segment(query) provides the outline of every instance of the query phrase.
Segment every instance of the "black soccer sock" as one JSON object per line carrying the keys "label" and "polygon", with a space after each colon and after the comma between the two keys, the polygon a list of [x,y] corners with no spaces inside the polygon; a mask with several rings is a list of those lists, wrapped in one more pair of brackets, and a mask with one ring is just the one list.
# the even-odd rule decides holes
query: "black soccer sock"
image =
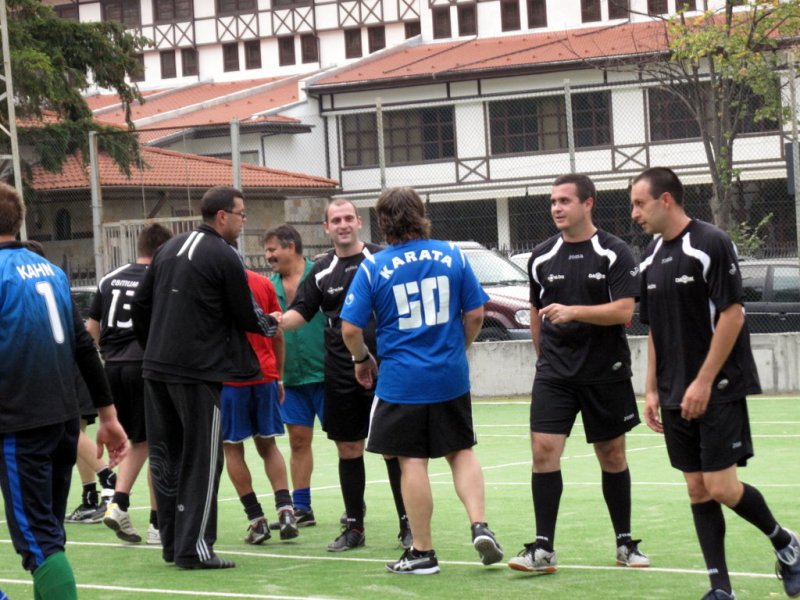
{"label": "black soccer sock", "polygon": [[401,469],[399,459],[395,457],[385,459],[389,481],[395,505],[401,528],[403,527],[404,521],[407,521],[407,517],[401,490]]}
{"label": "black soccer sock", "polygon": [[730,594],[732,590],[726,562],[724,542],[726,527],[721,505],[713,500],[691,505],[692,513],[696,531],[706,565],[712,589],[720,589]]}
{"label": "black soccer sock", "polygon": [[251,492],[251,493],[241,496],[240,499],[246,513],[248,520],[252,521],[256,519],[264,517],[264,514],[261,506],[256,496],[255,492]]}
{"label": "black soccer sock", "polygon": [[744,492],[738,504],[731,508],[735,513],[752,524],[768,537],[776,550],[780,550],[786,547],[791,541],[791,535],[779,525],[772,514],[763,496],[758,489],[743,482]]}
{"label": "black soccer sock", "polygon": [[365,487],[365,469],[363,456],[350,459],[339,458],[339,479],[346,511],[348,528],[353,528],[363,530],[364,526],[363,506]]}
{"label": "black soccer sock", "polygon": [[618,473],[613,473],[602,471],[602,490],[616,536],[616,544],[619,546],[631,542],[631,479],[630,472],[628,468]]}
{"label": "black soccer sock", "polygon": [[288,489],[281,489],[274,492],[276,510],[286,507],[292,508],[292,500],[291,495]]}
{"label": "black soccer sock", "polygon": [[98,506],[98,495],[95,481],[91,481],[93,482],[83,484],[82,494],[81,498],[82,504],[90,506]]}
{"label": "black soccer sock", "polygon": [[560,501],[563,490],[563,482],[561,470],[547,473],[532,473],[531,483],[536,527],[536,540],[537,546],[551,552],[553,551],[554,537]]}
{"label": "black soccer sock", "polygon": [[150,513],[149,523],[156,529],[158,529],[158,518],[157,514],[158,514],[156,510],[151,510]]}
{"label": "black soccer sock", "polygon": [[130,504],[130,499],[129,494],[121,492],[115,492],[112,499],[112,502],[117,504],[121,510],[127,512],[129,508]]}
{"label": "black soccer sock", "polygon": [[116,484],[116,474],[107,467],[104,467],[97,471],[97,477],[99,481],[103,488],[114,489]]}

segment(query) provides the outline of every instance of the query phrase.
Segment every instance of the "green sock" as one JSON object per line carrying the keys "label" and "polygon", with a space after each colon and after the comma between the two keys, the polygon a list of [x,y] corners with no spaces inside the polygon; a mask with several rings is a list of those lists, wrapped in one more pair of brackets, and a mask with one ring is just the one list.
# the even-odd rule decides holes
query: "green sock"
{"label": "green sock", "polygon": [[36,600],[77,600],[78,596],[73,571],[64,551],[50,555],[33,573],[34,585],[34,596]]}

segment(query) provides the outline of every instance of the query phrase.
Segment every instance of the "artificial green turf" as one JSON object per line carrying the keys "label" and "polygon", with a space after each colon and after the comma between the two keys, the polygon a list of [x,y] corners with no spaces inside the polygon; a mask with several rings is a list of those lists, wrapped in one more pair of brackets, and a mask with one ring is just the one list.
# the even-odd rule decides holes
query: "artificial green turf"
{"label": "artificial green turf", "polygon": [[[708,586],[681,475],[668,465],[663,439],[641,424],[628,437],[628,454],[634,485],[633,533],[644,540],[640,546],[652,559],[653,569],[614,568],[614,538],[601,491],[599,466],[578,422],[561,461],[565,484],[556,536],[560,572],[553,575],[529,575],[512,571],[503,563],[490,567],[481,566],[472,547],[466,515],[454,492],[446,461],[431,461],[430,469],[434,498],[433,538],[443,572],[429,577],[391,575],[382,564],[401,555],[396,538],[398,527],[381,457],[367,455],[367,546],[341,554],[328,553],[324,548],[339,532],[338,520],[342,511],[335,448],[320,431],[316,433],[313,505],[319,525],[301,530],[300,538],[285,543],[275,538],[256,548],[243,543],[247,522],[227,476],[223,473],[219,509],[219,538],[214,551],[237,562],[237,569],[225,571],[183,571],[162,562],[157,548],[122,545],[104,525],[67,525],[69,557],[74,567],[82,600],[185,597],[240,598],[311,597],[373,599],[451,598],[460,600],[526,597],[700,599]],[[524,398],[475,403],[474,415],[479,441],[476,451],[484,468],[488,519],[510,558],[534,537],[530,487],[530,454],[528,432],[528,403]],[[739,477],[761,489],[779,521],[791,527],[800,528],[798,449],[800,445],[800,398],[754,398],[749,403],[757,456]],[[758,531],[726,509],[728,527],[727,552],[738,600],[784,597],[781,583],[773,577],[774,557],[766,540]],[[13,600],[32,597],[32,586],[9,542],[4,525],[0,529],[0,587]],[[273,500],[254,448],[246,452],[264,508],[271,514]],[[131,517],[142,533],[147,525],[146,489],[143,478],[133,491]],[[79,502],[80,488],[76,472],[69,511]],[[279,441],[288,459],[286,438]]]}

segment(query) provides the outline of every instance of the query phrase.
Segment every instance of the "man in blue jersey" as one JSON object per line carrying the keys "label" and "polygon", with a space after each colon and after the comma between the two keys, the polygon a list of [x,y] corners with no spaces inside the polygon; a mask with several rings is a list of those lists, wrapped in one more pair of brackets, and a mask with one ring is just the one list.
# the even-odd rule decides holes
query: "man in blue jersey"
{"label": "man in blue jersey", "polygon": [[65,554],[65,533],[63,524],[72,470],[76,458],[80,413],[74,385],[74,366],[77,362],[98,411],[97,445],[108,448],[111,466],[115,466],[126,454],[126,434],[117,420],[110,392],[96,349],[72,305],[67,277],[60,269],[16,240],[25,215],[23,203],[14,188],[0,182],[0,357],[0,474],[8,528],[16,551],[21,555],[23,567],[34,575],[34,598],[45,600],[70,600],[77,597],[74,575]]}
{"label": "man in blue jersey", "polygon": [[451,468],[456,489],[471,522],[473,544],[486,566],[502,560],[503,552],[485,521],[484,482],[481,467],[471,447],[477,442],[472,424],[469,372],[466,351],[481,329],[486,296],[463,253],[453,244],[429,239],[430,223],[419,195],[411,188],[391,188],[381,194],[376,207],[378,222],[390,246],[381,252],[367,257],[361,264],[346,297],[341,315],[343,339],[352,356],[357,381],[366,388],[371,387],[379,369],[364,340],[363,330],[375,312],[377,331],[377,353],[381,360],[367,450],[400,458],[402,494],[414,543],[400,559],[386,564],[388,571],[400,574],[431,574],[440,572],[431,537],[432,496],[427,470],[429,458],[445,457]]}
{"label": "man in blue jersey", "polygon": [[531,483],[537,537],[509,562],[510,569],[526,572],[553,573],[557,568],[554,540],[563,483],[560,459],[577,415],[581,413],[587,442],[592,444],[600,465],[603,496],[614,528],[617,565],[648,568],[650,561],[639,549],[631,533],[631,477],[625,454],[625,434],[640,422],[631,381],[631,360],[624,327],[631,319],[639,289],[637,271],[631,251],[622,240],[594,226],[592,216],[597,191],[590,178],[578,173],[557,177],[551,191],[551,214],[558,233],[535,248],[528,264],[531,310],[531,336],[538,356],[532,392],[530,422],[533,468]]}
{"label": "man in blue jersey", "polygon": [[728,235],[716,226],[688,217],[683,206],[683,186],[676,174],[668,168],[655,167],[638,174],[630,190],[632,217],[647,233],[657,234],[644,253],[641,265],[641,321],[650,324],[644,417],[648,427],[664,435],[671,465],[683,473],[687,486],[695,528],[712,586],[702,600],[729,600],[734,599],[725,556],[725,521],[722,504],[766,534],[777,556],[776,570],[789,597],[800,597],[800,539],[779,525],[759,490],[739,480],[736,466],[744,466],[754,453],[745,396],[761,392],[744,312],[742,283],[735,249]]}

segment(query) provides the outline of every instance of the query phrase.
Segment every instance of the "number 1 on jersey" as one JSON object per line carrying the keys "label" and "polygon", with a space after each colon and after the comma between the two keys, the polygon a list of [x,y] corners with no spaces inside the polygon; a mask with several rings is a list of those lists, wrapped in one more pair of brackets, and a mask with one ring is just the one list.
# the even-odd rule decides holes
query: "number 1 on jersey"
{"label": "number 1 on jersey", "polygon": [[65,340],[64,329],[59,314],[57,305],[52,287],[50,283],[46,281],[41,281],[36,283],[35,288],[37,292],[44,298],[54,340],[58,344],[62,344]]}

